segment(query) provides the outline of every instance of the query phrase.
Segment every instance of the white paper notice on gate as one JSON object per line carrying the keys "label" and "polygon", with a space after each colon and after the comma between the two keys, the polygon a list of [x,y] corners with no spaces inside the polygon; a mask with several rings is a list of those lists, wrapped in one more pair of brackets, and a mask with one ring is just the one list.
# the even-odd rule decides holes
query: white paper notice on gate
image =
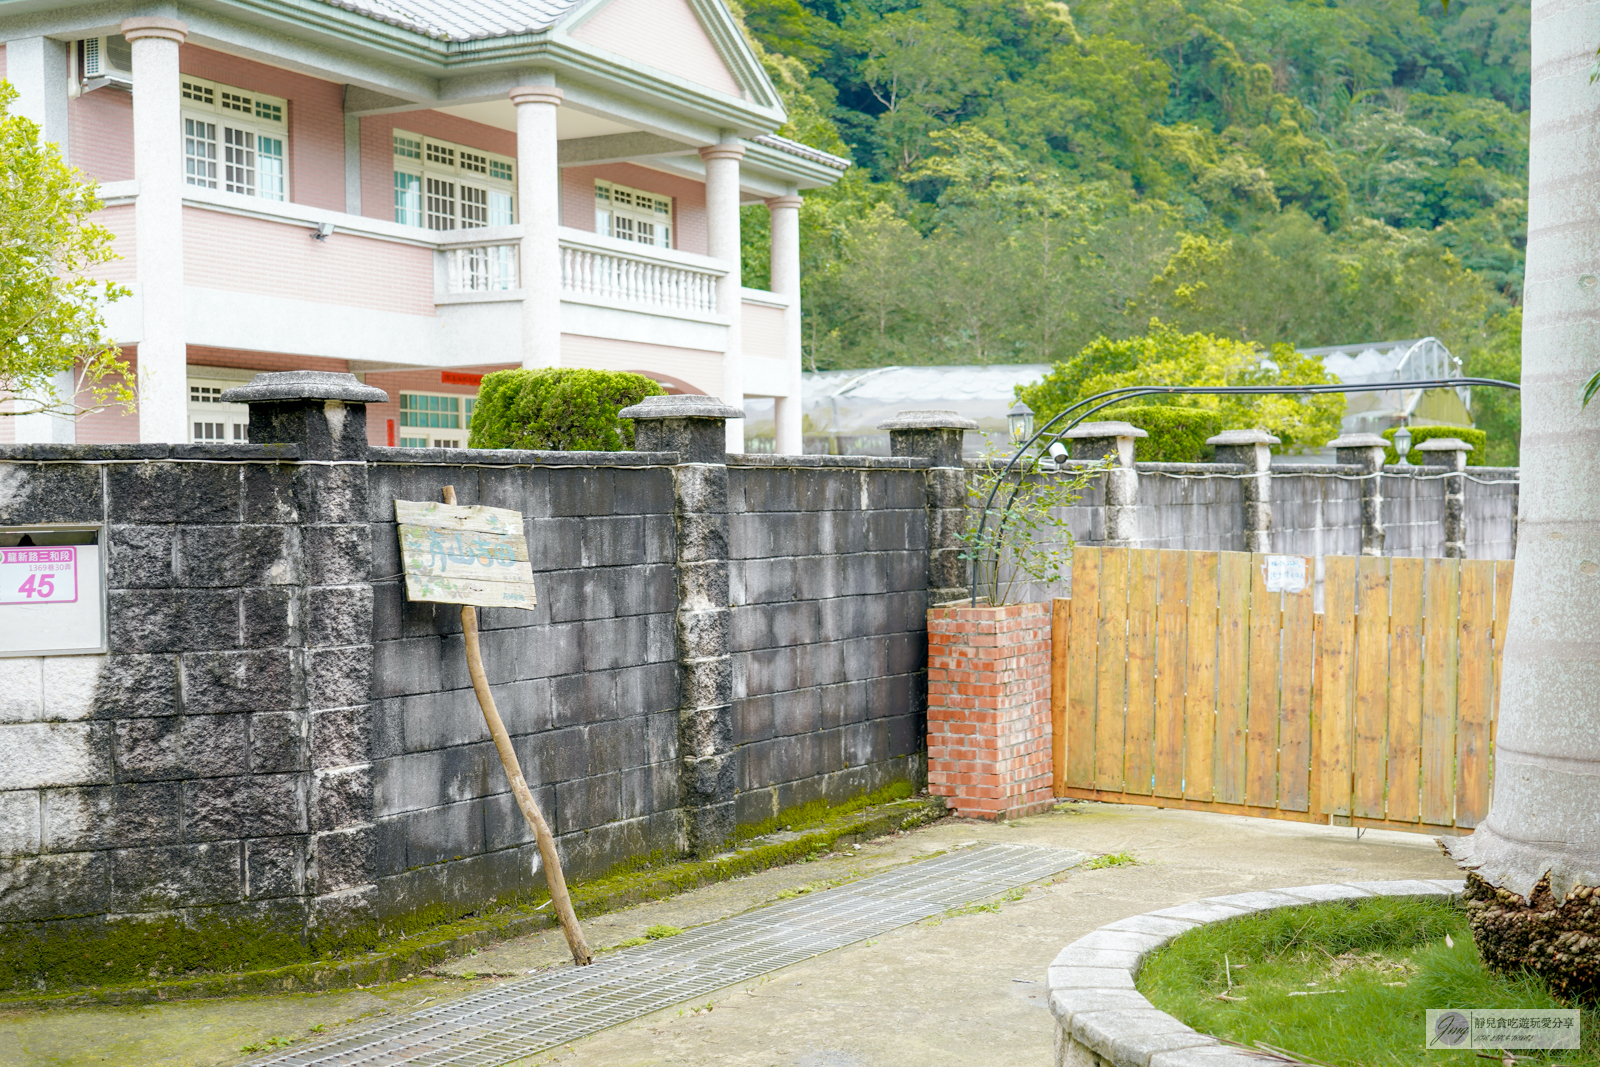
{"label": "white paper notice on gate", "polygon": [[1300,593],[1306,589],[1310,580],[1310,562],[1307,557],[1287,555],[1267,555],[1263,566],[1266,589],[1270,592]]}

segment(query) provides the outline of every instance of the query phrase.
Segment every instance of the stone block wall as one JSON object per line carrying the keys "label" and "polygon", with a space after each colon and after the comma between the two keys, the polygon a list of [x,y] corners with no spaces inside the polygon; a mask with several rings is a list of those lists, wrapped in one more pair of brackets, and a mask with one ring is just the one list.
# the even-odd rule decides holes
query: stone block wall
{"label": "stone block wall", "polygon": [[930,610],[928,618],[928,781],[931,794],[945,796],[955,813],[970,818],[1007,819],[1047,810],[1053,803],[1050,702],[1051,607],[1047,602],[996,607],[943,607]]}
{"label": "stone block wall", "polygon": [[372,785],[361,729],[370,677],[371,600],[364,467],[295,464],[293,451],[252,446],[12,446],[0,471],[0,528],[50,523],[101,524],[106,567],[109,652],[103,655],[0,659],[5,691],[0,738],[0,850],[5,854],[0,913],[7,925],[6,951],[47,925],[62,937],[92,937],[124,915],[174,913],[188,923],[218,922],[249,930],[300,930],[343,914],[366,877],[362,858]]}
{"label": "stone block wall", "polygon": [[921,781],[929,559],[928,464],[925,460],[853,457],[774,457],[730,456],[728,491],[733,712],[740,824],[756,823],[813,800],[877,789],[895,780]]}
{"label": "stone block wall", "polygon": [[[523,512],[538,598],[536,610],[479,609],[486,667],[523,767],[576,880],[642,857],[719,850],[735,829],[812,800],[842,801],[893,781],[924,777],[925,614],[931,572],[929,461],[707,456],[373,449],[357,457],[302,459],[300,445],[0,447],[0,542],[15,543],[17,526],[98,525],[107,558],[107,654],[0,658],[0,984],[93,981],[240,961],[204,955],[218,944],[270,962],[368,944],[383,931],[450,918],[542,887],[534,846],[509,791],[467,675],[458,608],[405,600],[392,502],[438,500],[448,484],[459,500]],[[60,962],[37,974],[46,944],[108,944],[130,928],[136,941],[113,974],[79,974]],[[187,945],[181,952],[148,932],[159,927]]]}
{"label": "stone block wall", "polygon": [[511,509],[523,513],[538,602],[535,610],[479,609],[485,668],[523,769],[574,877],[596,874],[633,856],[683,851],[677,766],[676,541],[670,456],[591,454],[564,465],[469,465],[472,452],[398,449],[374,453],[368,498],[374,597],[372,723],[374,878],[385,915],[443,903],[466,911],[483,899],[525,890],[537,865],[537,849],[506,782],[467,673],[459,607],[406,602],[401,578],[393,500],[439,501],[443,485],[454,485],[457,502]]}

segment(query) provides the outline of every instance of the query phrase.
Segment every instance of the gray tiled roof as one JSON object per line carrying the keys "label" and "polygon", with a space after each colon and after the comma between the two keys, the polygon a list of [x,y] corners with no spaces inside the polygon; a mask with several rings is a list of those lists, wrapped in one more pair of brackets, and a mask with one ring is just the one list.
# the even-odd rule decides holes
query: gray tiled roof
{"label": "gray tiled roof", "polygon": [[436,38],[459,41],[545,31],[582,0],[321,0],[330,5]]}
{"label": "gray tiled roof", "polygon": [[805,158],[837,170],[846,170],[852,165],[850,160],[831,154],[796,141],[773,134],[762,134],[751,139],[755,142],[801,158]]}

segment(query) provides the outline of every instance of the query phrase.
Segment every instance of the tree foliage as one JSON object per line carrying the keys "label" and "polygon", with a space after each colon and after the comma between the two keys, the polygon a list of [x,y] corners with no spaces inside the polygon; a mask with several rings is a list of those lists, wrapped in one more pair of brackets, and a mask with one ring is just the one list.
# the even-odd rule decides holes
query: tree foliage
{"label": "tree foliage", "polygon": [[484,376],[469,428],[470,448],[521,449],[569,451],[625,451],[634,445],[634,420],[618,418],[617,412],[647,397],[665,392],[657,382],[638,374],[577,368],[536,369],[520,369],[496,372]]}
{"label": "tree foliage", "polygon": [[[1185,333],[1168,324],[1153,320],[1146,335],[1122,340],[1099,339],[1070,360],[1058,363],[1039,383],[1019,389],[1018,396],[1034,410],[1038,425],[1082,399],[1110,390],[1136,385],[1232,386],[1325,384],[1332,381],[1318,360],[1298,354],[1290,345],[1278,344],[1267,350],[1257,345],[1201,332]],[[1338,436],[1345,401],[1337,393],[1307,396],[1180,395],[1154,400],[1177,408],[1190,407],[1216,413],[1223,429],[1263,428],[1282,440],[1276,451],[1301,452],[1316,449]],[[1114,406],[1091,417],[1105,419],[1124,418]],[[1140,396],[1134,403],[1150,405],[1154,399]]]}
{"label": "tree foliage", "polygon": [[[9,415],[43,412],[78,413],[78,393],[94,397],[90,408],[112,403],[131,404],[134,395],[125,383],[128,369],[105,329],[102,308],[129,292],[123,286],[83,276],[90,268],[117,258],[111,249],[112,233],[88,219],[100,206],[93,185],[62,160],[58,146],[40,140],[37,124],[8,112],[18,93],[8,82],[0,82],[0,392],[12,396]],[[53,381],[61,372],[74,372],[74,395],[60,395]]]}
{"label": "tree foliage", "polygon": [[[1435,0],[1349,0],[1338,5],[1287,0],[1088,0],[1068,6],[1048,0],[743,0],[746,23],[794,117],[792,135],[849,155],[857,165],[836,188],[808,193],[802,214],[806,359],[814,369],[905,363],[1052,362],[1071,358],[1098,337],[1136,337],[1153,315],[1189,330],[1302,347],[1433,334],[1473,365],[1482,346],[1502,344],[1508,311],[1520,303],[1526,230],[1529,9],[1525,0],[1442,6]],[[766,275],[764,210],[749,210],[746,269],[752,285]]]}

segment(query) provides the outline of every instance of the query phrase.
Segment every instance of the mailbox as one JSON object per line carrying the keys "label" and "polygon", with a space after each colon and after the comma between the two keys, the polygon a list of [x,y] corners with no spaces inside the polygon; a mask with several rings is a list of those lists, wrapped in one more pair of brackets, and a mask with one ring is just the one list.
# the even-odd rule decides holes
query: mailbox
{"label": "mailbox", "polygon": [[106,651],[106,622],[103,537],[99,526],[0,527],[0,657],[101,653]]}

